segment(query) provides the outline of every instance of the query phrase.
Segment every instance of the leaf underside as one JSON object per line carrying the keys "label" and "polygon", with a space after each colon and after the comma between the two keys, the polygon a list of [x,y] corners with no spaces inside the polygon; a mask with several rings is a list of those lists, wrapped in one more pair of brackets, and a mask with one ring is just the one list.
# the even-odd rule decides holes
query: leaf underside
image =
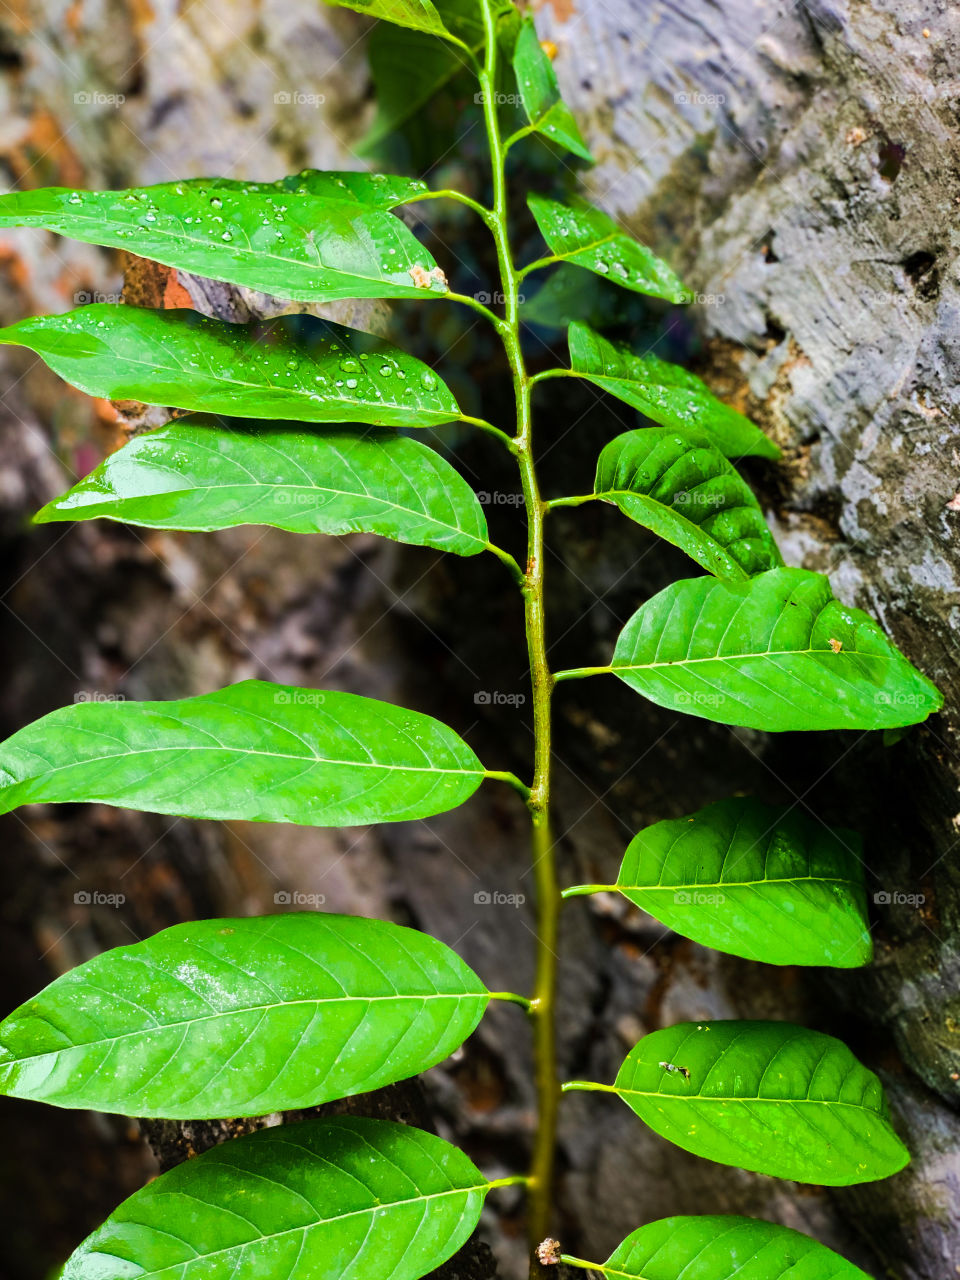
{"label": "leaf underside", "polygon": [[343,1116],[268,1128],[220,1145],[173,1168],[128,1198],[74,1253],[64,1268],[62,1280],[226,1280],[232,1276],[265,1280],[416,1280],[442,1263],[464,1243],[476,1225],[489,1184],[465,1155],[438,1137],[398,1123]]}
{"label": "leaf underside", "polygon": [[658,1134],[695,1155],[756,1172],[819,1185],[849,1185],[888,1177],[906,1166],[910,1156],[891,1126],[881,1083],[842,1043],[832,1037],[783,1022],[715,1021],[682,1023],[645,1036],[627,1056],[614,1087],[626,1103]]}
{"label": "leaf underside", "polygon": [[274,183],[250,183],[227,179],[194,179],[120,191],[100,192],[50,188],[0,195],[0,226],[37,226],[87,243],[122,249],[176,268],[284,298],[315,302],[360,298],[414,298],[447,293],[434,259],[390,208],[427,191],[426,183],[387,175],[306,171],[297,177]]}
{"label": "leaf underside", "polygon": [[108,951],[65,974],[0,1023],[0,1092],[68,1107],[183,1119],[256,1115],[309,1107],[376,1088],[416,1074],[445,1059],[476,1027],[489,999],[483,984],[455,953],[431,936],[381,921],[333,914],[304,913],[255,918],[210,920],[174,926],[140,943]]}
{"label": "leaf underside", "polygon": [[630,1280],[729,1280],[871,1280],[863,1271],[823,1245],[798,1231],[762,1220],[730,1215],[677,1216],[654,1222],[632,1233],[613,1253],[603,1268],[607,1273]]}
{"label": "leaf underside", "polygon": [[626,289],[679,303],[690,301],[690,295],[672,269],[648,248],[628,235],[604,212],[578,200],[570,204],[563,204],[532,193],[528,198],[529,207],[546,242],[555,258],[592,271]]}
{"label": "leaf underside", "polygon": [[430,34],[444,37],[449,34],[435,5],[429,0],[324,0],[328,5],[350,9],[376,19]]}
{"label": "leaf underside", "polygon": [[854,967],[870,962],[872,950],[858,835],[848,830],[832,830],[792,808],[765,804],[753,798],[733,798],[714,803],[690,817],[658,822],[640,832],[628,847],[617,879],[620,893],[675,931],[723,952],[766,963]]}
{"label": "leaf underside", "polygon": [[661,706],[721,723],[765,730],[877,729],[920,722],[942,705],[940,692],[895,649],[875,620],[833,598],[827,577],[800,569],[783,567],[739,583],[707,577],[675,583],[652,598],[633,615],[617,641],[611,669],[633,689]]}
{"label": "leaf underside", "polygon": [[88,702],[56,710],[13,735],[0,748],[0,813],[28,803],[93,802],[180,816],[338,826],[421,818],[461,805],[476,789],[485,773],[476,756],[455,732],[431,717],[383,702],[338,691],[319,691],[250,680],[205,695],[166,702]]}
{"label": "leaf underside", "polygon": [[573,370],[603,390],[615,396],[663,426],[686,431],[692,429],[706,432],[720,451],[727,457],[758,456],[775,459],[781,456],[778,446],[761,432],[747,417],[718,399],[701,380],[681,367],[662,360],[652,354],[638,355],[626,347],[613,343],[579,320],[569,325],[568,339]]}
{"label": "leaf underside", "polygon": [[739,580],[782,565],[783,561],[754,494],[704,432],[661,428],[648,428],[622,434],[607,445],[600,455],[594,489],[597,496],[618,506],[629,517],[675,545],[715,576]]}
{"label": "leaf underside", "polygon": [[267,334],[181,310],[154,310],[94,303],[64,315],[36,317],[0,329],[0,343],[33,349],[60,376],[87,394],[231,416],[327,423],[354,422],[385,426],[430,427],[458,418],[460,412],[449,389],[422,361],[370,336],[323,321],[323,339],[309,350],[292,343],[275,324]]}
{"label": "leaf underside", "polygon": [[65,494],[44,507],[35,518],[38,523],[106,518],[151,528],[197,531],[222,529],[247,524],[268,525],[293,532],[336,534],[372,532],[400,541],[470,556],[485,550],[488,538],[483,510],[470,486],[444,458],[420,441],[386,431],[331,428],[310,432],[268,424],[222,426],[209,422],[183,420],[135,437]]}
{"label": "leaf underside", "polygon": [[528,121],[535,131],[583,160],[592,163],[593,159],[572,113],[562,99],[551,61],[539,41],[533,19],[526,19],[521,28],[515,47],[513,62],[517,85]]}

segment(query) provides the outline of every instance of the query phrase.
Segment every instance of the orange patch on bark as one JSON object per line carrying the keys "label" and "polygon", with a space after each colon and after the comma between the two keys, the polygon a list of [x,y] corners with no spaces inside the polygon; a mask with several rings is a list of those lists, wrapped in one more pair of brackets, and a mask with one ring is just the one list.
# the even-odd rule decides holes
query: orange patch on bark
{"label": "orange patch on bark", "polygon": [[534,9],[538,11],[545,8],[550,8],[554,16],[558,21],[565,22],[572,18],[575,14],[575,7],[574,0],[534,0]]}

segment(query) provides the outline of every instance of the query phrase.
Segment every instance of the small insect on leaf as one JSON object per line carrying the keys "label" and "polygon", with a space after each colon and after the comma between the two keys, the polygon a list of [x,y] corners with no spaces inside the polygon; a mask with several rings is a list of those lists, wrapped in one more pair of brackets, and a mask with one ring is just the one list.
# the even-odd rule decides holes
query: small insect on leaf
{"label": "small insect on leaf", "polygon": [[545,1238],[536,1248],[536,1258],[542,1266],[555,1266],[560,1264],[562,1249],[560,1242],[553,1238]]}
{"label": "small insect on leaf", "polygon": [[689,1069],[683,1066],[679,1066],[667,1061],[661,1061],[659,1064],[660,1068],[671,1073],[676,1073],[681,1075],[686,1079],[690,1079],[690,1073]]}
{"label": "small insect on leaf", "polygon": [[836,638],[830,638],[828,642],[832,651],[836,654],[840,653],[843,647],[843,642]]}

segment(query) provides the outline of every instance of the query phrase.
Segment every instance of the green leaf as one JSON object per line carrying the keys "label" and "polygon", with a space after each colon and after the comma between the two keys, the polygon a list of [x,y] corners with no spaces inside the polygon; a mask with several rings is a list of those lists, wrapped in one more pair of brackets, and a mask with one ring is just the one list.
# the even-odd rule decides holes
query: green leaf
{"label": "green leaf", "polygon": [[372,18],[433,35],[449,38],[449,34],[434,4],[429,0],[324,0],[329,6],[351,9]]}
{"label": "green leaf", "polygon": [[[441,90],[458,76],[465,73],[470,76],[471,93],[476,91],[476,83],[464,51],[415,31],[381,24],[370,35],[368,55],[377,104],[377,113],[373,125],[360,144],[360,153],[371,152],[397,132]],[[447,29],[477,55],[482,52],[485,40],[482,17],[477,0],[442,0],[436,6]],[[511,47],[512,33],[519,25],[519,16],[511,0],[492,0],[501,46]]]}
{"label": "green leaf", "polygon": [[788,807],[767,805],[753,798],[732,798],[710,805],[690,817],[658,822],[640,832],[627,848],[616,886],[626,898],[677,932],[718,950],[765,963],[855,967],[869,962],[872,952],[858,835],[845,829],[834,831]]}
{"label": "green leaf", "polygon": [[370,531],[399,541],[472,556],[486,549],[488,538],[484,512],[468,483],[437,452],[417,440],[385,431],[330,428],[313,433],[262,424],[251,430],[182,419],[156,431],[138,435],[65,494],[44,507],[34,519],[39,523],[104,517],[144,527],[195,531],[227,528],[244,524],[266,524],[293,532],[337,534]]}
{"label": "green leaf", "polygon": [[728,1215],[675,1216],[649,1224],[630,1234],[599,1270],[629,1280],[717,1280],[870,1280],[866,1273],[820,1243],[799,1232],[780,1225],[756,1219]]}
{"label": "green leaf", "polygon": [[601,453],[594,488],[597,496],[618,506],[627,516],[670,542],[716,576],[741,580],[784,563],[753,492],[704,432],[649,428],[625,433],[614,439]]}
{"label": "green leaf", "polygon": [[793,567],[766,572],[741,584],[708,577],[674,583],[643,605],[630,619],[617,641],[611,670],[636,691],[657,704],[720,723],[766,730],[876,729],[921,722],[942,705],[940,692],[902,656],[871,617],[834,599],[827,577]]}
{"label": "green leaf", "polygon": [[0,226],[38,226],[87,243],[120,248],[170,266],[286,298],[322,303],[345,298],[416,298],[448,292],[435,260],[390,208],[427,190],[426,183],[391,176],[309,171],[297,178],[270,184],[245,183],[226,179],[197,179],[123,191],[94,192],[52,187],[0,196]]}
{"label": "green leaf", "polygon": [[690,302],[691,296],[671,268],[649,249],[622,231],[608,214],[580,200],[565,205],[536,194],[530,194],[528,203],[539,228],[553,255],[552,261],[568,262],[594,272],[626,289],[679,303]]}
{"label": "green leaf", "polygon": [[550,58],[540,44],[533,20],[528,18],[523,23],[516,44],[513,61],[518,88],[527,118],[535,131],[587,162],[593,163],[593,158],[570,109],[562,100],[556,76]]}
{"label": "green leaf", "polygon": [[613,1090],[659,1135],[698,1156],[759,1173],[820,1185],[841,1186],[882,1179],[900,1171],[909,1161],[909,1154],[890,1124],[888,1108],[879,1080],[838,1039],[784,1022],[732,1021],[685,1022],[647,1035],[631,1050],[618,1075]]}
{"label": "green leaf", "polygon": [[485,773],[475,755],[457,734],[434,718],[383,702],[339,691],[320,691],[250,680],[208,694],[174,701],[80,703],[54,711],[15,734],[0,747],[0,813],[28,803],[95,802],[172,815],[337,826],[422,818],[456,807],[474,793]]}
{"label": "green leaf", "polygon": [[450,390],[423,362],[366,334],[323,321],[324,338],[314,350],[290,343],[278,325],[262,338],[246,327],[203,317],[194,312],[93,304],[63,315],[29,318],[0,330],[0,343],[26,347],[36,352],[59,376],[91,395],[235,416],[331,423],[356,422],[387,426],[432,427],[461,416]]}
{"label": "green leaf", "polygon": [[574,372],[635,408],[652,420],[670,428],[703,430],[712,438],[715,446],[727,457],[755,456],[780,458],[780,449],[742,414],[717,399],[700,379],[683,369],[651,355],[639,356],[599,335],[584,323],[571,323],[568,333],[572,367]]}
{"label": "green leaf", "polygon": [[271,1280],[417,1280],[455,1253],[474,1230],[490,1185],[465,1155],[436,1136],[401,1124],[358,1117],[338,1117],[267,1128],[220,1145],[173,1168],[131,1196],[74,1253],[66,1264],[62,1280],[226,1280],[231,1276]]}
{"label": "green leaf", "polygon": [[426,934],[381,921],[333,914],[303,913],[256,918],[210,920],[174,926],[140,943],[110,950],[65,974],[0,1023],[0,1093],[68,1107],[185,1119],[255,1115],[309,1107],[376,1088],[416,1074],[445,1059],[475,1030],[489,1000],[486,988],[452,950]]}
{"label": "green leaf", "polygon": [[545,277],[531,296],[525,292],[519,309],[521,318],[526,323],[552,329],[565,329],[573,322],[579,320],[598,326],[625,323],[630,321],[630,307],[646,305],[605,282],[603,278],[568,264],[561,264]]}

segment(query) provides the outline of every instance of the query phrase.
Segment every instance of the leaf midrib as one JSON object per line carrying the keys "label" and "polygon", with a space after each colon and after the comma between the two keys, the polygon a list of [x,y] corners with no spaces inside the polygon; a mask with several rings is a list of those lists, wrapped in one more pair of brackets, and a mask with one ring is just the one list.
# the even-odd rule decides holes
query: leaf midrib
{"label": "leaf midrib", "polygon": [[218,752],[240,756],[261,756],[271,759],[282,759],[338,767],[378,769],[391,772],[437,774],[457,776],[487,776],[482,767],[474,770],[429,767],[410,765],[394,765],[372,761],[343,760],[307,755],[295,755],[279,752],[268,752],[226,746],[219,743],[217,746],[202,746],[192,747],[188,745],[136,749],[71,761],[66,764],[45,769],[42,774],[32,774],[27,778],[17,779],[11,784],[0,784],[0,796],[8,785],[19,786],[38,778],[44,778],[68,769],[109,760],[170,752],[199,751]]}
{"label": "leaf midrib", "polygon": [[667,1094],[641,1090],[615,1085],[614,1089],[619,1095],[692,1103],[729,1103],[733,1102],[758,1105],[791,1106],[825,1106],[831,1108],[849,1108],[874,1117],[879,1120],[885,1120],[881,1113],[863,1104],[841,1101],[814,1099],[808,1097],[798,1098],[767,1098],[756,1096],[740,1096],[689,1094]]}
{"label": "leaf midrib", "polygon": [[453,1000],[460,1001],[480,999],[489,1002],[489,991],[473,993],[440,993],[417,995],[352,996],[348,995],[251,1005],[169,1022],[88,1041],[76,1042],[39,1053],[12,1057],[6,1060],[0,1059],[0,1069],[101,1045],[109,1045],[134,1037],[146,1037],[150,1035],[250,1013],[268,1013],[275,1010],[290,1010],[301,1006],[317,1008],[326,1004],[358,1003],[371,1004],[404,1000]]}
{"label": "leaf midrib", "polygon": [[[258,481],[219,484],[214,483],[179,489],[164,490],[160,493],[128,497],[103,495],[103,505],[135,503],[183,494],[218,493],[225,489],[235,490],[248,489],[274,491],[287,490],[320,495],[329,494],[333,496],[364,498],[401,513],[415,516],[439,527],[468,537],[484,546],[484,540],[458,525],[447,523],[429,512],[413,507],[407,507],[365,490],[337,489],[315,485]],[[71,507],[64,507],[57,510],[70,511]],[[87,509],[99,504],[90,503]]]}
{"label": "leaf midrib", "polygon": [[[221,1255],[234,1253],[261,1242],[307,1232],[316,1228],[362,1216],[375,1216],[387,1210],[458,1196],[466,1198],[476,1192],[486,1192],[490,1185],[487,1181],[480,1184],[383,1203],[345,1213],[329,1218],[318,1217],[314,1222],[272,1233],[261,1233],[248,1241],[223,1247],[206,1253],[195,1253],[193,1258],[144,1271],[138,1275],[137,1280],[146,1280],[187,1264],[199,1261],[203,1262]],[[107,1257],[119,1257],[103,1249],[94,1248],[89,1251]],[[178,1195],[176,1190],[153,1193],[157,1195]],[[152,1226],[132,1221],[118,1225]],[[275,1178],[269,1178],[271,1183],[285,1189]],[[218,1206],[207,1204],[207,1208],[216,1212]],[[188,1241],[181,1241],[192,1247]],[[129,1259],[117,1259],[125,1262]]]}
{"label": "leaf midrib", "polygon": [[851,887],[860,887],[860,882],[845,877],[819,876],[774,877],[747,881],[726,881],[720,880],[700,881],[674,884],[636,885],[618,882],[617,887],[621,889],[627,888],[639,891],[676,890],[685,890],[709,887],[726,888],[745,888],[777,884],[818,883],[847,885]]}
{"label": "leaf midrib", "polygon": [[[431,292],[439,294],[440,290],[425,290],[413,284],[391,281],[387,275],[381,272],[379,276],[365,275],[358,271],[346,272],[340,269],[326,266],[320,258],[318,249],[316,267],[303,260],[285,257],[270,251],[253,250],[247,232],[240,223],[234,222],[233,226],[240,226],[247,240],[246,246],[231,246],[228,252],[249,254],[253,261],[266,259],[285,267],[294,267],[326,273],[344,280],[359,279],[375,283],[388,283],[397,288],[409,288],[411,295],[422,295]],[[162,237],[181,242],[185,240],[195,247],[215,250],[220,247],[185,231],[178,233],[161,227],[147,226],[137,223],[124,223],[108,216],[100,219],[82,214],[66,215],[60,213],[52,216],[74,218],[96,224],[106,222],[111,228],[126,229],[133,226],[141,227],[149,235]],[[391,210],[381,210],[341,201],[320,201],[354,213],[371,213],[393,216]],[[176,263],[156,259],[165,265],[176,267]],[[229,280],[213,273],[209,278]],[[395,218],[399,225],[405,226],[401,219]],[[316,247],[317,241],[310,241]]]}
{"label": "leaf midrib", "polygon": [[720,662],[738,662],[747,659],[763,659],[773,657],[795,657],[815,655],[828,655],[833,659],[848,659],[852,657],[862,660],[870,660],[890,663],[896,660],[895,656],[868,653],[857,650],[847,650],[837,653],[829,649],[794,649],[759,651],[735,654],[711,655],[701,658],[682,658],[661,662],[618,664],[615,657],[611,664],[611,669],[615,672],[621,671],[646,670],[663,667],[689,666],[701,663]]}

